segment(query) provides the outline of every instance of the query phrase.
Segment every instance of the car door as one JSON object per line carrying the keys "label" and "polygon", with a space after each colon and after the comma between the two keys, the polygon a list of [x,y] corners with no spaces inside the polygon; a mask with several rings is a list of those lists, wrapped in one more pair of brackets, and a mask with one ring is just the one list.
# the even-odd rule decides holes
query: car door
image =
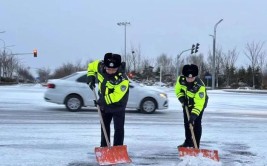
{"label": "car door", "polygon": [[[92,90],[89,87],[87,83],[87,75],[85,74],[83,75],[77,79],[78,86],[79,88],[80,94],[82,97],[84,102],[84,106],[94,106],[94,103],[95,97]],[[97,89],[96,87],[96,91],[97,93]]]}
{"label": "car door", "polygon": [[138,91],[138,87],[134,84],[130,82],[129,91],[129,97],[127,105],[128,108],[136,108],[140,105],[139,104],[140,99],[138,97],[140,92]]}

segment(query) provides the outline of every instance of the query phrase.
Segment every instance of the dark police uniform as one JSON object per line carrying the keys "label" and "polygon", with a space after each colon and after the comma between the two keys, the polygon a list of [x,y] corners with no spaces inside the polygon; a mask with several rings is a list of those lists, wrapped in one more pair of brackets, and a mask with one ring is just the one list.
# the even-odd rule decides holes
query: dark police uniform
{"label": "dark police uniform", "polygon": [[[187,82],[185,76],[179,76],[176,83],[175,88],[175,93],[180,102],[182,103],[183,107],[184,120],[185,136],[186,138],[185,143],[179,146],[188,147],[193,147],[193,145],[191,133],[189,127],[189,123],[184,106],[185,105],[187,106],[190,113],[190,120],[193,119],[194,132],[196,140],[198,146],[199,148],[202,131],[202,127],[201,123],[204,110],[206,107],[208,100],[208,98],[205,85],[201,79],[197,77],[195,78],[194,82],[190,83]],[[185,75],[189,75],[189,74],[185,72]],[[199,74],[194,74],[192,75],[196,76]]]}
{"label": "dark police uniform", "polygon": [[[96,78],[97,78],[99,91],[98,90],[99,98],[98,103],[100,107],[102,116],[109,140],[110,142],[110,125],[113,117],[114,127],[114,139],[113,146],[119,145],[123,145],[124,137],[125,112],[125,110],[128,101],[129,89],[129,81],[124,70],[119,64],[118,71],[114,74],[108,74],[105,69],[106,66],[104,62],[98,60],[88,64],[88,70],[87,74],[89,82]],[[101,147],[107,146],[104,135],[102,127],[101,128]],[[115,55],[113,54],[111,58]],[[115,64],[116,66],[116,61]]]}

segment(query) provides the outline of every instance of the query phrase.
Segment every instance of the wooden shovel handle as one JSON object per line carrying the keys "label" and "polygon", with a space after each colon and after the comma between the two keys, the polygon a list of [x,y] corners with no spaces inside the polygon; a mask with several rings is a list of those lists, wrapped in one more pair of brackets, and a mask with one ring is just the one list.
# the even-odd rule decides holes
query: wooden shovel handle
{"label": "wooden shovel handle", "polygon": [[[104,123],[100,109],[99,105],[97,103],[97,107],[98,113],[100,118],[101,126],[103,130],[106,142],[109,148],[111,147],[107,134],[107,133]],[[97,97],[96,93],[95,88],[93,88],[93,92],[95,97],[96,102],[98,100]]]}
{"label": "wooden shovel handle", "polygon": [[[193,127],[191,123],[189,123],[189,126],[191,133],[194,146],[194,148],[198,149],[198,147],[196,141]],[[185,106],[186,113],[187,115],[188,121],[188,123],[190,119],[189,110],[188,112],[188,108],[189,107]]]}

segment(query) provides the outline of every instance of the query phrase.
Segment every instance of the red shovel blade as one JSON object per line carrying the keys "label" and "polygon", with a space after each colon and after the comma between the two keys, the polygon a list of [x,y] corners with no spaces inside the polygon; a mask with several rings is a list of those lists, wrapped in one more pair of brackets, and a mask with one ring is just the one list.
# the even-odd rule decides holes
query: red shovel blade
{"label": "red shovel blade", "polygon": [[124,163],[130,163],[132,162],[128,155],[127,151],[127,147],[126,145],[122,145],[122,146],[103,147],[96,147],[95,149],[95,153],[97,161],[99,165],[110,165]]}
{"label": "red shovel blade", "polygon": [[199,149],[191,148],[183,147],[179,147],[178,149],[179,153],[179,157],[190,156],[196,156],[194,157],[200,156],[204,157],[217,161],[219,161],[218,151],[216,150]]}

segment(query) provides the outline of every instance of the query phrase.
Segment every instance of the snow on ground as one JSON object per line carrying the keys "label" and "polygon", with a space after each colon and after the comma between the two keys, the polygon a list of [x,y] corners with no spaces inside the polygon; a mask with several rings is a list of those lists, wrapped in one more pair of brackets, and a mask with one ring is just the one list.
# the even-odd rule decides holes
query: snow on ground
{"label": "snow on ground", "polygon": [[[157,87],[153,87],[164,90],[168,95],[169,99],[169,108],[153,115],[135,114],[127,113],[125,143],[127,144],[129,154],[133,161],[129,166],[142,165],[183,166],[233,165],[236,166],[248,166],[250,165],[261,166],[267,165],[267,147],[266,143],[267,129],[267,94],[239,93],[227,92],[220,90],[208,90],[209,98],[208,106],[203,117],[203,126],[202,147],[208,149],[214,149],[219,150],[220,162],[216,162],[202,157],[185,157],[181,159],[178,158],[178,153],[175,149],[178,144],[184,139],[180,105],[175,97],[173,88]],[[0,86],[0,115],[5,118],[0,118],[0,166],[45,166],[49,165],[70,166],[84,166],[97,165],[94,158],[93,147],[98,146],[99,140],[99,124],[96,112],[88,112],[72,113],[65,111],[63,106],[48,103],[43,100],[43,92],[46,89],[39,85],[32,86],[20,85],[14,86]],[[8,111],[16,111],[16,116],[11,118]],[[88,117],[93,118],[88,122]],[[29,116],[32,120],[26,120]]]}

